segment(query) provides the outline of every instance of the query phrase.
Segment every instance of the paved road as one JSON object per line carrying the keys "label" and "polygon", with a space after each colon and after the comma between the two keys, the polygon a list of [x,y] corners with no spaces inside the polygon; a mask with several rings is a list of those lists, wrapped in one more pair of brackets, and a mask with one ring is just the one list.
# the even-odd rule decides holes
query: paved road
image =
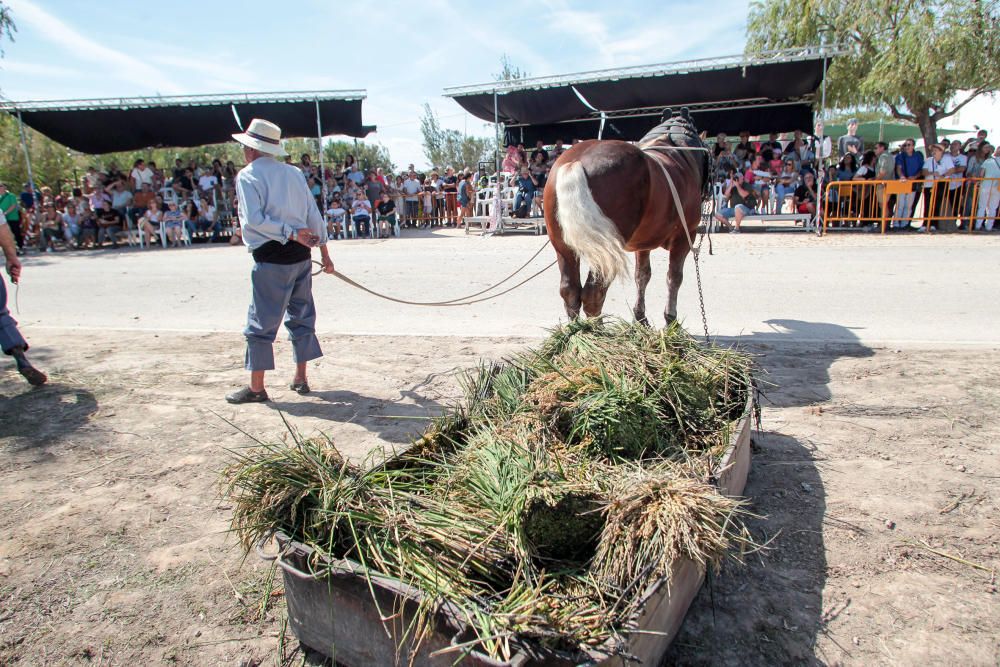
{"label": "paved road", "polygon": [[[1000,266],[1000,236],[947,235],[894,237],[862,234],[823,237],[787,233],[714,235],[714,255],[702,257],[707,316],[713,335],[748,336],[754,340],[861,341],[868,343],[931,345],[1000,344],[1000,315],[996,295]],[[18,320],[27,328],[73,328],[239,332],[248,303],[250,257],[239,248],[217,245],[175,250],[66,252],[27,258]],[[470,237],[452,230],[387,241],[346,241],[331,243],[337,268],[374,289],[411,299],[430,301],[452,298],[483,289],[523,263],[544,240],[535,236]],[[517,291],[495,301],[463,308],[415,308],[377,300],[330,277],[318,277],[315,292],[320,314],[319,329],[327,335],[398,334],[429,336],[448,335],[539,335],[565,315],[557,292],[558,270],[554,268]],[[701,331],[693,267],[689,262],[678,311],[692,331]],[[654,277],[648,292],[648,312],[658,314],[665,303],[665,253],[653,254]],[[606,310],[626,317],[635,291],[630,283],[613,286]],[[553,258],[547,249],[531,266],[540,269]]]}

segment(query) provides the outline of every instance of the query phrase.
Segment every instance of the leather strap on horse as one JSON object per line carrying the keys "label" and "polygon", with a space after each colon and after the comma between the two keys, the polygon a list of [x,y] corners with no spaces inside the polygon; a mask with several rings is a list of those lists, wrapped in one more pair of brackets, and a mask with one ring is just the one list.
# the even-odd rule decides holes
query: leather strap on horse
{"label": "leather strap on horse", "polygon": [[[699,259],[701,244],[704,238],[703,234],[698,246],[694,245],[687,223],[686,217],[679,193],[673,180],[662,161],[651,154],[651,159],[660,167],[670,189],[674,200],[677,204],[678,213],[694,259],[697,286],[703,325],[706,341],[710,338],[704,302],[702,283],[700,273]],[[693,147],[668,147],[673,150],[699,150],[708,152],[707,148]],[[661,147],[649,147],[659,150]],[[667,146],[661,150],[667,150]],[[649,151],[646,147],[643,151]]]}
{"label": "leather strap on horse", "polygon": [[[396,303],[407,305],[431,307],[443,307],[464,306],[482,302],[497,298],[515,290],[543,273],[556,264],[558,260],[553,260],[550,264],[518,283],[503,291],[480,298],[474,298],[487,293],[504,284],[522,271],[550,244],[547,240],[532,257],[520,267],[502,280],[478,292],[458,298],[445,301],[429,302],[420,302],[401,299],[377,292],[359,283],[337,271],[332,274],[344,282],[373,296]],[[313,273],[314,276],[322,272],[322,266],[320,262],[313,261],[320,269]]]}

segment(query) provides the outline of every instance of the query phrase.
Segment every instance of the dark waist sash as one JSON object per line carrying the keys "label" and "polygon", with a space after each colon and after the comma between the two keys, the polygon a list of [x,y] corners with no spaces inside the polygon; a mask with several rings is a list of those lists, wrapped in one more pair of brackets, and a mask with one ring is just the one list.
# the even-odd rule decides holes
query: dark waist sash
{"label": "dark waist sash", "polygon": [[289,241],[284,244],[273,240],[265,243],[252,252],[254,260],[259,263],[268,263],[286,265],[307,261],[311,259],[311,249],[297,242]]}

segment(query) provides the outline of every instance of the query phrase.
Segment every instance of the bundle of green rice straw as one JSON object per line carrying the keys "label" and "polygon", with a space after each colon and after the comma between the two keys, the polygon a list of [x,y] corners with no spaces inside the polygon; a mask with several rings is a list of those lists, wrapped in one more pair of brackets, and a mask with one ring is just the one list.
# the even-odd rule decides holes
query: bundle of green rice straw
{"label": "bundle of green rice straw", "polygon": [[735,428],[753,397],[752,361],[735,350],[705,345],[676,326],[661,330],[607,318],[574,321],[553,330],[541,346],[501,362],[484,363],[463,377],[464,399],[436,420],[405,453],[352,465],[341,456],[331,441],[317,438],[240,450],[223,474],[223,491],[234,507],[233,528],[247,551],[278,531],[314,550],[313,569],[319,574],[328,560],[352,559],[372,573],[394,577],[424,592],[415,635],[428,630],[442,602],[461,616],[472,640],[462,646],[505,661],[521,648],[567,656],[623,651],[643,596],[652,584],[669,579],[672,565],[682,558],[716,569],[727,555],[738,558],[752,543],[741,519],[747,514],[740,501],[723,496],[712,482]]}

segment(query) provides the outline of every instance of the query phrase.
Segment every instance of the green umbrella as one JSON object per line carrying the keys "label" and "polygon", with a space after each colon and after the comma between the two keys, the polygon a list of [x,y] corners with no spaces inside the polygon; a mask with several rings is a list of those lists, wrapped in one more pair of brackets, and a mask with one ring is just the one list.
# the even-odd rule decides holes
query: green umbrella
{"label": "green umbrella", "polygon": [[[920,140],[921,133],[918,127],[912,123],[896,122],[872,121],[859,123],[857,135],[863,139],[866,147],[872,147],[877,141],[884,141],[891,144],[912,137]],[[847,134],[847,125],[833,124],[827,124],[824,132],[833,139],[835,147],[838,137]],[[969,130],[957,130],[937,128],[938,136],[945,136],[969,133]]]}

